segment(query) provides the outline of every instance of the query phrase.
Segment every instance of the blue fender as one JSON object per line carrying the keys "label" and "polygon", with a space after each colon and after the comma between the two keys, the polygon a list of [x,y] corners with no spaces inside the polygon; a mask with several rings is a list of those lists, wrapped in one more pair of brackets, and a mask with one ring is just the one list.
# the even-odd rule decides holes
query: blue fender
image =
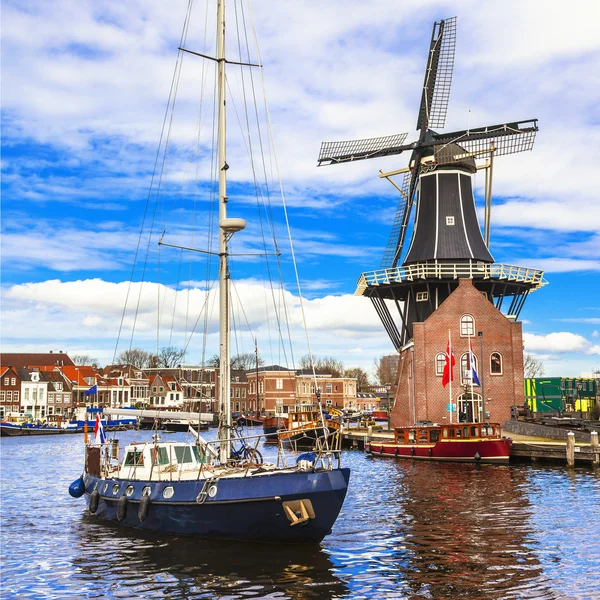
{"label": "blue fender", "polygon": [[72,497],[77,498],[82,497],[85,492],[85,484],[82,476],[70,484],[69,489],[69,493]]}

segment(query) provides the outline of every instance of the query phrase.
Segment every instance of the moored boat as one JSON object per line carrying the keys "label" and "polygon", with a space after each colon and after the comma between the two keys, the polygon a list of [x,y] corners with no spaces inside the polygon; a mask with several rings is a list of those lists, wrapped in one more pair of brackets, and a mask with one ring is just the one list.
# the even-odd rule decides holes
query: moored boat
{"label": "moored boat", "polygon": [[293,448],[307,449],[320,445],[324,447],[337,445],[335,439],[340,430],[340,422],[326,414],[321,408],[319,404],[299,404],[288,412],[287,428],[278,430],[278,439],[284,444]]}
{"label": "moored boat", "polygon": [[[339,452],[333,452],[326,443],[313,454],[290,460],[280,447],[275,463],[264,463],[258,446],[263,436],[239,437],[232,420],[232,386],[230,366],[230,329],[233,322],[231,304],[230,239],[246,227],[246,220],[226,216],[231,201],[226,190],[228,165],[225,152],[226,111],[226,64],[232,62],[225,57],[225,2],[219,0],[217,6],[217,46],[215,58],[180,47],[179,52],[188,52],[202,58],[214,61],[217,66],[217,103],[218,141],[214,159],[214,170],[218,175],[218,221],[210,220],[218,225],[218,252],[213,250],[211,234],[206,237],[207,248],[197,251],[211,257],[218,257],[219,273],[219,374],[218,379],[219,419],[218,440],[206,441],[195,430],[193,442],[164,442],[156,432],[150,441],[132,443],[121,449],[116,441],[107,442],[100,421],[96,427],[94,441],[86,446],[83,475],[71,484],[68,492],[74,497],[85,497],[90,512],[102,519],[141,529],[165,533],[223,539],[255,540],[266,542],[318,543],[331,531],[346,496],[350,470],[341,466]],[[166,243],[162,233],[158,244],[192,251],[189,247]],[[255,68],[261,65],[240,60],[234,64]],[[207,272],[206,299],[213,287]],[[209,332],[209,319],[205,320],[205,337]],[[269,257],[266,250],[256,256]],[[277,312],[275,317],[279,325],[281,313]],[[183,31],[188,31],[187,20]]]}
{"label": "moored boat", "polygon": [[57,435],[73,433],[80,433],[84,432],[84,428],[70,425],[65,426],[37,424],[29,423],[19,424],[7,422],[2,422],[0,425],[0,436],[5,437],[24,436]]}
{"label": "moored boat", "polygon": [[368,441],[365,445],[365,451],[373,456],[378,456],[424,460],[493,463],[508,463],[510,456],[511,439],[502,437],[500,425],[495,423],[469,423],[441,424],[423,423],[412,426],[394,428],[394,442],[376,441]]}

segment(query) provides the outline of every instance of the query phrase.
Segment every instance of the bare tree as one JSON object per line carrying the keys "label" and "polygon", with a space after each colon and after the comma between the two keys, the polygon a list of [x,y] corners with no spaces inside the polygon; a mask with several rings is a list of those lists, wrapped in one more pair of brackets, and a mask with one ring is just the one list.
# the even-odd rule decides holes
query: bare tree
{"label": "bare tree", "polygon": [[363,368],[359,367],[349,369],[345,370],[344,375],[346,377],[351,377],[357,379],[357,392],[363,391],[370,385],[369,376]]}
{"label": "bare tree", "polygon": [[[345,368],[344,363],[332,357],[315,358],[313,355],[312,362],[316,371],[320,371],[329,373],[334,377],[344,377]],[[299,362],[299,367],[302,369],[310,369],[312,368],[310,355],[304,355]]]}
{"label": "bare tree", "polygon": [[218,368],[220,365],[220,355],[218,354],[214,354],[213,356],[206,361],[206,366],[211,367]]}
{"label": "bare tree", "polygon": [[533,356],[529,354],[524,354],[524,372],[525,378],[534,378],[538,377],[543,376],[544,372],[544,365],[542,361],[533,357]]}
{"label": "bare tree", "polygon": [[[238,369],[251,370],[256,368],[257,358],[256,354],[253,352],[249,353],[244,353],[238,354],[232,357],[230,363],[232,369]],[[259,354],[258,358],[258,362],[259,366],[264,365],[264,361]]]}
{"label": "bare tree", "polygon": [[143,369],[144,368],[151,367],[151,359],[153,356],[150,352],[137,348],[132,349],[121,352],[118,357],[118,361],[123,364],[132,365],[137,368]]}
{"label": "bare tree", "polygon": [[160,349],[157,359],[158,367],[165,368],[172,368],[176,367],[181,364],[182,359],[185,355],[185,350],[172,346],[168,346]]}
{"label": "bare tree", "polygon": [[75,365],[82,366],[91,366],[97,369],[98,365],[98,361],[96,358],[92,358],[88,355],[75,355],[71,357],[71,358]]}
{"label": "bare tree", "polygon": [[389,384],[394,382],[396,378],[396,374],[392,371],[392,361],[383,356],[378,359],[374,360],[375,373],[376,383],[382,385]]}

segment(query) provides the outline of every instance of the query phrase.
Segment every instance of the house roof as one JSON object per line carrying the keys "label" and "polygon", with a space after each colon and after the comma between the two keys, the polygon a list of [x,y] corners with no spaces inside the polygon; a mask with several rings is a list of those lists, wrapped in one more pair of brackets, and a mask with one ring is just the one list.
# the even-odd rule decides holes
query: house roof
{"label": "house roof", "polygon": [[49,352],[51,353],[0,353],[0,364],[9,366],[20,367],[34,367],[64,365],[74,366],[73,362],[66,353],[57,352],[57,353]]}

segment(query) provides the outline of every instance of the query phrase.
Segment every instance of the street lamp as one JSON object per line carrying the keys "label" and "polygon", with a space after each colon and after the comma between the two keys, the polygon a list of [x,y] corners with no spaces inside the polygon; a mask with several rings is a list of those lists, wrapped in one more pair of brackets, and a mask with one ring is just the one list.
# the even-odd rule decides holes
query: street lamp
{"label": "street lamp", "polygon": [[390,403],[390,393],[391,387],[392,387],[390,383],[386,383],[385,386],[386,391],[387,407],[387,430],[390,431],[391,412]]}

